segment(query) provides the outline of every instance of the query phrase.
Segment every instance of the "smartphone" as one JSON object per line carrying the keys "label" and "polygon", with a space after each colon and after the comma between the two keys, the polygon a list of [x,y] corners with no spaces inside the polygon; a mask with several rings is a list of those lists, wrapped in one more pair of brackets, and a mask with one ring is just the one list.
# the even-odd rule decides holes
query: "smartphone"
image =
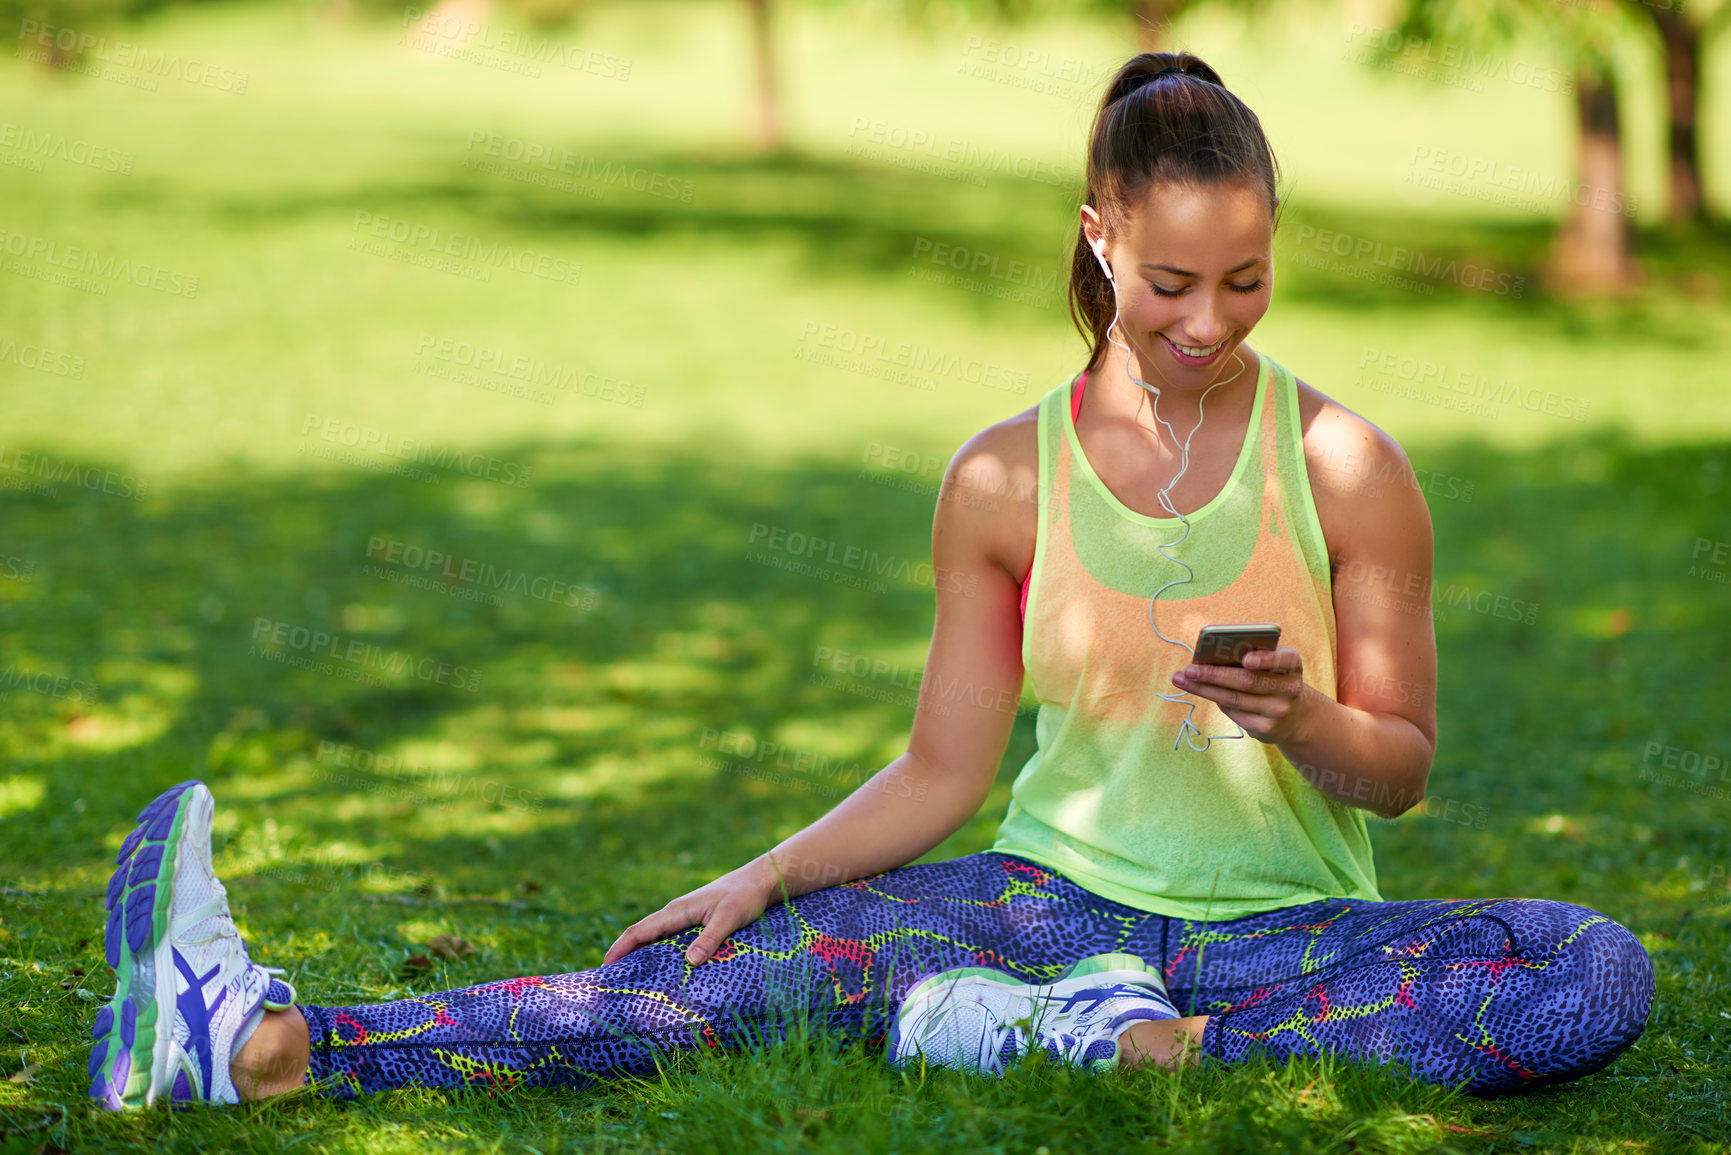
{"label": "smartphone", "polygon": [[1244,655],[1253,650],[1272,650],[1277,649],[1281,630],[1275,623],[1254,623],[1250,624],[1204,626],[1200,631],[1192,660],[1198,664],[1221,665],[1242,665]]}

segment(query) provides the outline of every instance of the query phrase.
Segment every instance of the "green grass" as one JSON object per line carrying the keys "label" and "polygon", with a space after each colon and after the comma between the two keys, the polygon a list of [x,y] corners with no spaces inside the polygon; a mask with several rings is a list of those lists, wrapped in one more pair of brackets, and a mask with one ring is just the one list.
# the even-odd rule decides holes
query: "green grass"
{"label": "green grass", "polygon": [[[194,300],[115,283],[102,295],[0,274],[1,336],[83,358],[78,378],[0,364],[6,418],[0,480],[31,481],[20,451],[119,489],[0,490],[0,667],[65,677],[58,695],[12,688],[0,717],[0,1075],[0,1124],[4,1149],[337,1150],[1179,1150],[1724,1150],[1728,1125],[1731,783],[1664,768],[1665,748],[1726,757],[1724,639],[1731,587],[1691,572],[1697,540],[1731,541],[1726,236],[1642,234],[1649,284],[1624,303],[1567,303],[1535,287],[1517,300],[1440,283],[1423,295],[1300,264],[1302,229],[1333,230],[1537,277],[1550,225],[1511,214],[1470,219],[1386,196],[1364,204],[1331,187],[1291,105],[1268,118],[1298,187],[1282,227],[1278,297],[1259,346],[1396,435],[1420,466],[1473,498],[1433,498],[1440,586],[1537,604],[1532,624],[1453,609],[1439,616],[1441,739],[1429,811],[1375,827],[1379,877],[1389,898],[1540,895],[1588,904],[1633,928],[1653,956],[1660,989],[1647,1035],[1606,1073],[1521,1098],[1479,1102],[1334,1062],[1082,1078],[1035,1063],[1000,1082],[894,1074],[859,1044],[798,1037],[749,1056],[682,1056],[661,1076],[582,1093],[391,1093],[350,1105],[298,1097],[236,1111],[107,1115],[84,1100],[88,1020],[112,988],[102,961],[100,888],[134,813],[162,787],[196,775],[218,795],[217,858],[247,938],[313,1002],[343,1003],[594,965],[621,926],[799,829],[836,796],[708,767],[705,731],[732,731],[873,768],[906,742],[908,705],[810,681],[821,646],[918,668],[930,633],[930,590],[902,582],[872,593],[751,563],[752,526],[778,525],[917,561],[929,555],[930,494],[899,487],[880,447],[936,457],[1059,382],[1079,355],[1062,313],[908,277],[921,237],[1058,268],[1072,217],[1068,190],[1002,176],[971,185],[847,156],[847,126],[861,108],[999,141],[1006,107],[1027,130],[1026,152],[1072,163],[1080,133],[1063,103],[952,75],[961,35],[929,45],[801,20],[796,150],[755,160],[736,145],[745,116],[734,74],[701,46],[726,25],[719,5],[661,32],[616,9],[579,37],[636,59],[630,86],[579,77],[520,83],[489,70],[406,58],[391,27],[303,24],[289,11],[218,10],[141,33],[251,70],[249,93],[156,92],[0,69],[9,117],[135,153],[133,173],[0,168],[3,227],[197,274]],[[500,271],[483,283],[348,249],[357,209],[583,262],[576,286]],[[692,182],[689,203],[616,189],[575,196],[463,167],[470,128],[520,135]],[[642,387],[640,407],[564,391],[548,406],[428,375],[422,335],[476,342]],[[835,325],[1027,372],[1021,396],[939,375],[923,390],[802,360],[810,325]],[[368,685],[249,654],[258,619],[320,629],[479,673],[472,690],[401,675]],[[1586,401],[1584,423],[1502,407],[1493,418],[1443,408],[1438,390],[1406,399],[1359,375],[1372,348]],[[433,467],[425,480],[319,458],[311,415],[529,468],[525,487]],[[593,590],[588,610],[508,592],[494,604],[394,581],[409,571],[368,556],[379,538]],[[1313,109],[1340,108],[1366,82],[1201,23],[1192,42],[1273,100],[1302,74],[1317,78]],[[1444,136],[1481,131],[1465,97],[1388,85],[1375,125],[1411,112]],[[982,812],[931,857],[985,847],[1033,733],[1022,717]],[[336,765],[346,747],[443,773],[418,799],[390,776]],[[442,932],[467,938],[479,953],[409,974],[402,963]],[[1398,164],[1409,144],[1394,133],[1353,152],[1353,165]],[[1104,29],[1051,35],[1101,59],[1118,50]],[[1519,148],[1524,120],[1491,127],[1496,148]]]}

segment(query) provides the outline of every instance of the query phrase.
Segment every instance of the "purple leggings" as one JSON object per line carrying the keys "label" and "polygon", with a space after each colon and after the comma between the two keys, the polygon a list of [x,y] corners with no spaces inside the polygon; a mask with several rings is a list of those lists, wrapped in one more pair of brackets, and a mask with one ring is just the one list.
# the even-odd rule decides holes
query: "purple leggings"
{"label": "purple leggings", "polygon": [[1141,911],[1093,894],[1049,869],[1007,854],[984,852],[942,862],[914,865],[796,897],[733,934],[710,961],[693,968],[682,956],[698,929],[680,932],[591,971],[503,980],[380,1004],[334,1008],[302,1005],[312,1043],[309,1082],[339,1097],[405,1086],[586,1084],[610,1074],[653,1072],[657,1052],[702,1046],[738,1047],[779,1033],[797,1019],[869,1038],[884,1032],[903,994],[924,975],[967,964],[1000,968],[1026,981],[1048,981],[1079,957],[1128,951],[1159,967],[1181,1015],[1208,1015],[1202,1051],[1228,1063],[1257,1051],[1279,1056],[1325,1052],[1380,1063],[1398,1062],[1423,1080],[1490,1094],[1573,1079],[1604,1067],[1642,1034],[1655,988],[1650,960],[1634,934],[1600,913],[1569,903],[1534,898],[1371,902],[1331,899],[1230,920],[1199,923]]}

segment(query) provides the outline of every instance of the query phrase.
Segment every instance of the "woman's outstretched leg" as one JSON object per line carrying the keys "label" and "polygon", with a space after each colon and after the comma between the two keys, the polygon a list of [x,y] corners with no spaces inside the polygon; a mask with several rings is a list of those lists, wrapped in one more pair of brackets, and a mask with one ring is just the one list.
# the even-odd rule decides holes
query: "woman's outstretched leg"
{"label": "woman's outstretched leg", "polygon": [[1122,908],[1095,898],[1058,876],[1023,860],[990,853],[910,867],[797,896],[732,934],[712,959],[693,967],[684,953],[701,928],[694,927],[644,946],[591,971],[504,980],[372,1006],[302,1007],[311,1035],[311,1082],[342,1096],[408,1085],[538,1085],[585,1082],[610,1075],[654,1070],[656,1055],[699,1046],[731,1049],[777,1035],[796,1022],[866,1037],[885,1032],[904,993],[922,976],[962,965],[993,966],[1029,979],[1053,978],[1078,957],[1119,949],[1130,934]]}
{"label": "woman's outstretched leg", "polygon": [[169,1099],[233,1102],[298,1087],[303,1067],[315,1086],[343,1096],[401,1086],[581,1083],[610,1074],[651,1070],[658,1052],[699,1046],[732,1047],[779,1034],[798,1021],[868,1036],[882,1031],[907,988],[929,973],[965,965],[995,967],[1027,981],[1052,980],[1080,957],[1125,950],[1132,940],[1147,939],[1158,918],[1109,902],[1026,860],[989,852],[897,870],[798,896],[731,935],[710,960],[693,967],[683,956],[698,927],[646,945],[593,971],[509,979],[369,1006],[327,1007],[299,1004],[287,983],[251,962],[228,914],[226,894],[211,870],[209,836],[214,804],[203,784],[187,781],[150,803],[123,847],[109,892],[108,950],[117,974],[117,993],[98,1016],[90,1065],[93,1097],[117,1109]]}

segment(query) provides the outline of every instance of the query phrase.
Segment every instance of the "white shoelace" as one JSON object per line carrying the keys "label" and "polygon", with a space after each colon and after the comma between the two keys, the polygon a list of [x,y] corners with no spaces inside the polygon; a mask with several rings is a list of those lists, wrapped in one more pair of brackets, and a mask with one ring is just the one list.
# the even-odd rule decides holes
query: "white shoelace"
{"label": "white shoelace", "polygon": [[[244,941],[233,921],[227,905],[226,896],[218,896],[196,908],[185,916],[188,926],[197,926],[208,921],[213,921],[213,928],[209,933],[196,938],[183,939],[188,945],[209,943],[222,939],[232,938],[248,958],[248,965],[253,967]],[[267,975],[286,975],[286,968],[257,966],[258,970]]]}
{"label": "white shoelace", "polygon": [[[1002,1054],[1005,1043],[1012,1040],[1020,1040],[1024,1029],[1016,1023],[997,1020],[984,1033],[979,1060],[979,1067],[999,1077],[1005,1074]],[[1017,1054],[1022,1053],[1018,1045]]]}
{"label": "white shoelace", "polygon": [[1072,1065],[1079,1065],[1096,1038],[1087,1034],[1073,1034],[1053,1031],[1049,1040],[1040,1037],[1040,1007],[1032,1003],[1023,1003],[1016,1017],[1008,1020],[996,1019],[985,1029],[979,1054],[979,1066],[1001,1077],[1005,1072],[1003,1060],[1004,1043],[1014,1040],[1017,1044],[1015,1053],[1018,1058],[1032,1048],[1050,1043],[1061,1060]]}

